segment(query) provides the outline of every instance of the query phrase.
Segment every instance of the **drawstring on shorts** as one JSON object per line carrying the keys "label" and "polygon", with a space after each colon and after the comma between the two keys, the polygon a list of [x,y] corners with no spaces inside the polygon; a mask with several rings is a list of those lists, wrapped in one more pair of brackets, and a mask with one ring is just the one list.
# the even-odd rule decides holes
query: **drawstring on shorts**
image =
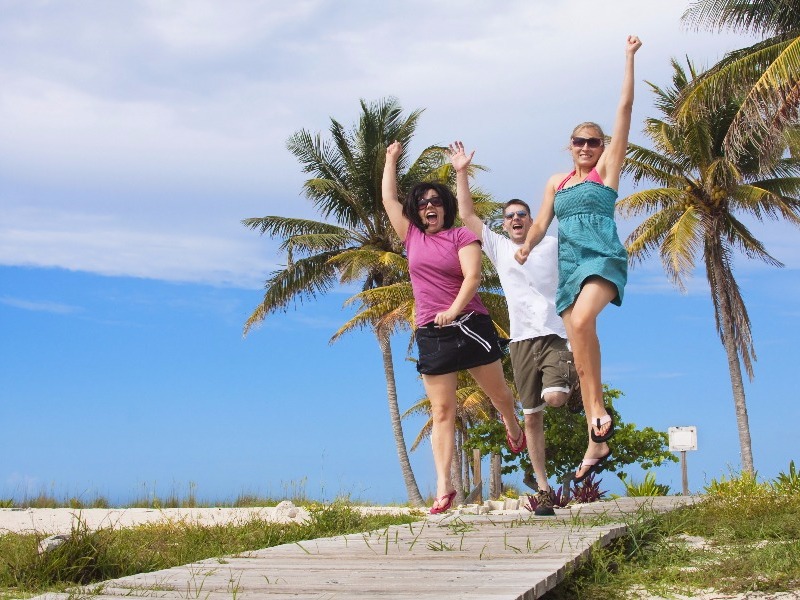
{"label": "drawstring on shorts", "polygon": [[449,324],[441,326],[435,325],[433,326],[437,328],[452,327],[458,327],[466,336],[471,338],[478,342],[488,353],[492,350],[491,343],[482,337],[467,326],[466,322],[473,316],[474,312],[470,312],[459,317]]}

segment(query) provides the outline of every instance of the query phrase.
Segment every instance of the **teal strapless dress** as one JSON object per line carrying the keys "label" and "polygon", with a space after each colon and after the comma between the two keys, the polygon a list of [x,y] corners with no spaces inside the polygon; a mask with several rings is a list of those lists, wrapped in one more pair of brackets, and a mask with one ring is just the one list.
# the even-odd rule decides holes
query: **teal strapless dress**
{"label": "teal strapless dress", "polygon": [[617,295],[611,303],[621,306],[627,277],[627,253],[619,238],[614,217],[615,204],[618,194],[614,189],[592,181],[586,181],[556,191],[554,209],[558,222],[558,253],[559,281],[556,298],[556,310],[560,314],[574,303],[586,279],[593,276],[599,276],[613,283],[617,289]]}

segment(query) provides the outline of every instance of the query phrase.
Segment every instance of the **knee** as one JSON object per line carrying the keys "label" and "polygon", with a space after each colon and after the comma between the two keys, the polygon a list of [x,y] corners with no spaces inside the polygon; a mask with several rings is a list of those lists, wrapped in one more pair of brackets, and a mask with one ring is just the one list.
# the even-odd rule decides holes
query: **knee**
{"label": "knee", "polygon": [[567,402],[568,398],[568,394],[564,392],[549,392],[544,394],[543,399],[548,406],[556,408],[563,406]]}
{"label": "knee", "polygon": [[577,337],[584,337],[594,334],[596,327],[596,319],[591,315],[584,313],[573,311],[570,321],[573,335]]}
{"label": "knee", "polygon": [[543,411],[538,411],[534,413],[528,413],[524,414],[524,424],[527,429],[532,427],[536,427],[538,424],[543,423]]}
{"label": "knee", "polygon": [[455,405],[452,406],[448,405],[431,406],[431,418],[434,425],[444,424],[455,421]]}

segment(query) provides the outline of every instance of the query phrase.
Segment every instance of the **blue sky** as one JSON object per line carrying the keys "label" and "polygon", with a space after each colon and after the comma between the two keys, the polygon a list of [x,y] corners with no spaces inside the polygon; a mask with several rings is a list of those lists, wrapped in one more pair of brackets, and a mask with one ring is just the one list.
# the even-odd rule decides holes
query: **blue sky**
{"label": "blue sky", "polygon": [[[670,58],[688,55],[701,66],[748,42],[745,38],[686,30],[679,23],[684,4],[619,0],[611,11],[590,0],[551,2],[430,2],[208,1],[53,2],[0,0],[0,119],[0,458],[0,497],[39,493],[126,501],[144,493],[195,490],[199,498],[223,500],[245,493],[279,496],[296,488],[323,500],[343,494],[377,503],[406,499],[389,425],[382,368],[376,343],[368,333],[354,333],[330,346],[328,339],[350,313],[341,307],[349,289],[270,317],[245,339],[241,327],[260,299],[263,279],[283,261],[275,243],[241,227],[240,219],[270,214],[317,217],[300,192],[304,176],[284,144],[296,130],[326,131],[331,116],[349,125],[357,116],[358,100],[396,96],[407,110],[425,108],[411,154],[427,145],[461,139],[490,170],[475,181],[499,200],[521,196],[537,206],[547,175],[570,166],[563,142],[574,124],[591,118],[610,128],[620,83],[625,35],[637,33],[645,43],[637,58],[633,140],[641,142],[641,122],[655,112],[645,80],[668,84]],[[739,448],[725,356],[717,336],[702,272],[682,296],[670,286],[656,261],[632,269],[624,307],[606,310],[601,320],[604,381],[625,392],[618,406],[625,421],[664,430],[671,426],[697,425],[700,448],[687,457],[692,490],[739,467]],[[755,380],[746,385],[756,469],[772,478],[798,456],[790,444],[800,415],[792,376],[800,325],[797,232],[782,224],[753,225],[769,251],[787,266],[780,270],[737,260],[736,271],[751,316],[758,358]],[[422,387],[405,355],[405,340],[397,337],[394,350],[402,410],[422,396]],[[411,458],[423,494],[435,489],[430,450],[425,444]],[[656,471],[658,480],[680,490],[680,467],[672,464]],[[409,442],[423,424],[412,418],[404,423]],[[619,492],[615,476],[605,475],[605,487]],[[635,224],[621,222],[623,236]]]}

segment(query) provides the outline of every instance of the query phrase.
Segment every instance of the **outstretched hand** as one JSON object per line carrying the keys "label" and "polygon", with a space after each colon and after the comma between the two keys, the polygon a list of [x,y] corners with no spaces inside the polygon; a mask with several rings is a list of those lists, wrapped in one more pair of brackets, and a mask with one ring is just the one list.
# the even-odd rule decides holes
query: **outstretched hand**
{"label": "outstretched hand", "polygon": [[387,147],[386,151],[386,155],[387,159],[392,159],[395,163],[402,152],[403,148],[402,144],[398,141],[394,141]]}
{"label": "outstretched hand", "polygon": [[638,36],[632,35],[627,36],[626,49],[626,54],[635,54],[638,49],[642,46],[642,43]]}
{"label": "outstretched hand", "polygon": [[463,143],[460,141],[456,141],[449,145],[449,153],[451,162],[454,168],[457,172],[466,169],[470,164],[476,150],[473,150],[468,156],[465,152]]}

